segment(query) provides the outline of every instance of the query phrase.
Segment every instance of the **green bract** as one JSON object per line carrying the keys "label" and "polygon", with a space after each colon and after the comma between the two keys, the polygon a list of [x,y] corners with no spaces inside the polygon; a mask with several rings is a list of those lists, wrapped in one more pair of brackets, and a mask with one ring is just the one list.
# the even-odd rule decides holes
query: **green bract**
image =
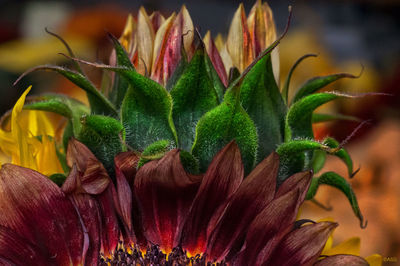
{"label": "green bract", "polygon": [[[318,93],[319,89],[340,78],[355,78],[347,73],[314,78],[300,88],[291,101],[288,98],[290,78],[294,70],[303,59],[315,55],[306,55],[296,62],[290,72],[282,89],[276,84],[273,73],[270,52],[279,43],[280,39],[275,42],[241,74],[232,69],[229,81],[229,87],[225,89],[200,39],[192,57],[188,60],[186,54],[182,50],[181,59],[165,88],[145,75],[137,73],[125,50],[115,38],[111,37],[115,48],[116,66],[89,63],[73,58],[74,62],[85,63],[112,72],[112,85],[99,91],[78,67],[77,72],[56,66],[47,66],[37,67],[33,70],[45,69],[58,72],[86,91],[90,104],[90,108],[68,97],[57,95],[34,98],[25,108],[54,112],[66,117],[69,121],[64,133],[64,146],[69,137],[75,137],[86,145],[104,165],[110,175],[114,176],[113,159],[118,152],[132,149],[140,155],[139,167],[152,160],[159,159],[172,148],[181,148],[181,160],[186,170],[192,173],[204,172],[217,152],[234,139],[240,148],[245,173],[249,173],[255,165],[275,150],[280,156],[280,168],[277,182],[278,186],[286,179],[296,172],[313,169],[316,174],[324,165],[327,154],[335,155],[345,163],[350,177],[354,175],[353,163],[351,157],[336,140],[329,138],[321,142],[315,141],[311,123],[336,119],[356,119],[351,117],[317,114],[313,113],[316,108],[328,102],[347,95],[330,92]],[[356,216],[363,222],[356,198],[349,183],[342,177],[329,171],[314,178],[307,197],[312,200],[320,184],[325,184],[335,187],[343,192],[349,200]],[[61,175],[53,178],[60,183]],[[101,91],[108,91],[107,96]]]}

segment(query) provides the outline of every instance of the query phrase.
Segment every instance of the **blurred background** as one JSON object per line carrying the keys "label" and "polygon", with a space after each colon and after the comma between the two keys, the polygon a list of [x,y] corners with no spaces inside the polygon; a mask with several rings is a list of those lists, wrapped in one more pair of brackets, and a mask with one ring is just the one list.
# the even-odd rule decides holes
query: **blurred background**
{"label": "blurred background", "polygon": [[[391,96],[371,96],[353,100],[338,101],[322,108],[324,112],[336,112],[346,115],[352,115],[370,121],[346,146],[352,156],[356,167],[361,167],[360,171],[351,181],[357,195],[363,215],[368,221],[368,228],[361,229],[345,197],[334,189],[321,187],[316,197],[321,202],[332,207],[333,211],[326,211],[311,203],[304,204],[302,216],[316,220],[331,216],[341,224],[335,233],[335,244],[352,236],[361,236],[361,255],[365,256],[378,252],[387,260],[386,265],[400,265],[400,98],[400,0],[310,0],[295,2],[293,22],[288,34],[280,45],[281,77],[285,77],[292,64],[301,56],[308,53],[318,54],[317,58],[306,59],[296,70],[291,83],[292,92],[312,76],[346,72],[357,75],[364,65],[364,72],[359,79],[341,80],[328,87],[329,90],[338,90],[352,93],[379,92],[389,93]],[[33,85],[34,93],[49,92],[58,92],[71,94],[85,101],[85,96],[68,81],[53,73],[37,72],[30,74],[15,87],[11,86],[19,75],[28,69],[39,64],[69,65],[66,59],[57,53],[66,51],[57,39],[46,34],[45,27],[65,38],[78,57],[92,61],[107,62],[112,47],[105,34],[109,32],[117,36],[121,34],[128,13],[132,13],[135,17],[140,6],[144,6],[148,12],[159,9],[165,17],[178,10],[185,3],[195,24],[203,35],[209,28],[214,36],[219,32],[226,36],[233,14],[241,1],[182,0],[140,0],[96,1],[92,0],[68,1],[0,1],[0,110],[2,114],[11,108],[19,96],[28,85]],[[328,135],[343,141],[360,122],[339,121],[315,126],[316,136],[321,139]],[[287,8],[293,1],[270,1],[279,33],[284,28],[288,14]],[[338,159],[330,158],[325,170],[334,170],[345,176],[345,167]],[[84,70],[95,82],[99,82],[99,73],[90,67]],[[243,1],[245,8],[249,11],[255,1]]]}

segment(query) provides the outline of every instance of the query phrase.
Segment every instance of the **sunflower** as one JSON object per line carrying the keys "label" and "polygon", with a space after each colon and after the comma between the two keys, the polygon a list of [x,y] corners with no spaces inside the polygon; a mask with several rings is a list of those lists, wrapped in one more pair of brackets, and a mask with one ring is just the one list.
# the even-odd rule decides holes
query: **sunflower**
{"label": "sunflower", "polygon": [[[158,13],[148,15],[142,7],[136,23],[131,16],[120,39],[110,36],[114,46],[109,65],[91,63],[76,59],[69,48],[75,70],[47,65],[28,70],[23,76],[34,70],[49,70],[58,72],[86,91],[90,107],[67,96],[47,95],[34,98],[23,108],[54,112],[67,118],[68,122],[63,134],[63,144],[67,154],[40,161],[48,165],[58,159],[65,164],[65,170],[46,178],[42,169],[16,161],[12,164],[3,164],[0,173],[0,262],[9,265],[266,265],[306,265],[336,262],[369,264],[360,257],[319,257],[337,222],[296,221],[298,209],[304,200],[313,198],[320,184],[330,184],[342,190],[348,198],[357,217],[364,222],[356,198],[345,178],[331,172],[313,178],[313,170],[320,168],[327,153],[339,157],[346,163],[350,176],[354,175],[352,159],[341,145],[331,138],[321,143],[314,140],[312,131],[313,111],[320,105],[345,95],[334,93],[314,93],[319,89],[342,76],[320,77],[301,87],[290,105],[287,98],[288,81],[281,93],[276,80],[276,70],[272,52],[283,37],[276,38],[271,10],[259,0],[246,20],[242,4],[235,15],[225,47],[233,66],[225,63],[210,35],[203,40],[195,29],[186,8],[166,19]],[[80,68],[82,62],[113,73],[104,74],[103,88],[97,89]],[[43,131],[28,138],[16,138],[18,147],[27,147],[31,139],[41,139],[48,134]],[[27,90],[16,106],[16,112],[21,112]],[[20,150],[17,158],[29,158],[30,150]],[[20,127],[15,128],[17,134],[28,133]]]}
{"label": "sunflower", "polygon": [[296,174],[286,181],[276,190],[276,178],[279,166],[279,156],[274,153],[267,157],[244,179],[244,172],[239,149],[235,142],[231,142],[216,155],[205,174],[196,176],[187,173],[181,163],[180,150],[172,149],[161,159],[152,161],[144,165],[135,173],[138,157],[132,152],[119,154],[115,159],[116,181],[115,186],[104,168],[87,147],[73,138],[69,144],[67,159],[72,169],[61,189],[42,174],[27,168],[6,163],[0,171],[0,185],[2,189],[0,207],[4,212],[0,219],[0,257],[2,262],[20,265],[82,265],[128,263],[147,265],[152,264],[203,265],[207,262],[240,265],[280,264],[285,265],[309,264],[317,259],[336,223],[324,222],[301,226],[295,223],[297,211],[304,199],[312,176],[309,171]]}

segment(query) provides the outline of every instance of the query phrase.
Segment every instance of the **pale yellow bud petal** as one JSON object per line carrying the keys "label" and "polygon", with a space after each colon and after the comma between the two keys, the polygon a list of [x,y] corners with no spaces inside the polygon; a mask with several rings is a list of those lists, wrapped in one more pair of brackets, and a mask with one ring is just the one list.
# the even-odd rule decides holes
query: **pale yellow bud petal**
{"label": "pale yellow bud petal", "polygon": [[153,51],[154,37],[154,33],[153,26],[144,8],[142,6],[139,11],[138,17],[137,32],[136,36],[137,36],[138,65],[137,70],[140,74],[145,75],[146,71],[150,71],[152,66]]}
{"label": "pale yellow bud petal", "polygon": [[246,17],[244,9],[243,4],[241,4],[235,13],[230,27],[226,45],[228,51],[232,59],[233,65],[238,68],[241,73],[251,62],[253,55],[251,42],[250,35],[248,30]]}
{"label": "pale yellow bud petal", "polygon": [[122,34],[119,40],[121,44],[126,50],[129,53],[131,53],[133,48],[133,42],[134,44],[133,37],[133,32],[135,31],[136,27],[135,22],[131,14],[128,15],[127,21]]}

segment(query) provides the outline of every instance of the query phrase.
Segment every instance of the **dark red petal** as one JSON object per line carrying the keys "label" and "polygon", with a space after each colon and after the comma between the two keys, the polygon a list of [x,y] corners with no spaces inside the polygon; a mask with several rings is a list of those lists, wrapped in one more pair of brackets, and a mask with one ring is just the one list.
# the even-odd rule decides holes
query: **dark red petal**
{"label": "dark red petal", "polygon": [[287,234],[283,240],[281,241],[273,254],[266,264],[269,265],[280,265],[284,266],[299,265],[310,265],[316,261],[333,229],[337,227],[338,223],[326,222],[321,222],[309,225],[306,225]]}
{"label": "dark red petal", "polygon": [[97,159],[93,154],[84,144],[80,142],[75,139],[71,139],[68,144],[67,157],[68,166],[72,167],[76,163],[77,170],[81,173],[80,178],[80,185],[83,190],[90,194],[99,194],[103,192],[111,181],[103,165]]}
{"label": "dark red petal", "polygon": [[300,172],[293,175],[286,179],[279,188],[276,193],[275,198],[277,198],[287,193],[287,192],[299,189],[301,193],[300,200],[299,199],[300,205],[304,200],[311,182],[312,176],[312,171],[303,171],[305,172]]}
{"label": "dark red petal", "polygon": [[136,174],[136,170],[137,164],[139,160],[139,156],[133,152],[129,151],[128,152],[124,152],[117,154],[117,155],[114,159],[116,169],[117,168],[119,168],[127,180],[129,184],[129,185],[133,187],[133,181]]}
{"label": "dark red petal", "polygon": [[89,244],[85,260],[85,265],[93,265],[97,264],[99,256],[101,245],[101,223],[100,208],[97,201],[90,195],[81,193],[70,194],[70,199],[73,203],[78,211],[87,232],[89,240]]}
{"label": "dark red petal", "polygon": [[14,231],[22,237],[28,240],[47,252],[47,256],[54,257],[58,265],[82,264],[85,256],[85,248],[87,244],[85,241],[83,229],[78,215],[74,207],[57,185],[44,176],[33,170],[9,164],[5,164],[0,171],[0,210],[2,210],[2,215],[0,215],[0,225],[7,227]]}
{"label": "dark red petal", "polygon": [[271,253],[282,238],[290,229],[296,217],[300,192],[297,190],[284,194],[283,196],[273,200],[254,220],[249,227],[245,242],[245,248],[239,255],[237,259],[240,263],[238,264],[248,263],[248,265],[259,265],[269,257]]}
{"label": "dark red petal", "polygon": [[17,233],[10,229],[2,226],[0,226],[0,265],[27,265],[25,266],[34,265],[47,265],[54,264],[55,260],[50,258],[42,253],[38,246],[29,243],[29,241],[19,236]]}
{"label": "dark red petal", "polygon": [[184,219],[188,212],[199,185],[199,179],[185,172],[180,160],[179,150],[175,149],[167,153],[161,160],[150,162],[141,167],[137,173],[135,180],[135,193],[138,199],[143,219],[143,224],[146,236],[149,241],[155,244],[159,244],[161,248],[168,252],[178,244],[178,238]]}
{"label": "dark red petal", "polygon": [[[125,178],[128,185],[129,185],[131,194],[130,198],[131,210],[130,219],[128,213],[125,213],[125,226],[126,234],[128,234],[131,239],[133,236],[133,231],[136,241],[140,246],[145,247],[147,243],[147,241],[144,236],[143,228],[139,209],[139,205],[137,201],[136,196],[134,192],[134,180],[136,173],[136,169],[139,158],[139,156],[133,152],[129,151],[120,153],[114,158],[116,172],[120,171]],[[120,191],[125,191],[127,188],[120,176],[117,175],[117,186],[118,194],[120,194]],[[120,202],[121,209],[129,210],[129,206],[121,206],[124,205]],[[120,200],[124,200],[128,195],[123,196],[119,195]],[[125,188],[118,188],[121,184]],[[134,224],[129,226],[128,221]],[[127,190],[125,194],[129,193]],[[134,227],[132,232],[132,226]],[[123,204],[127,204],[129,201],[128,202]]]}
{"label": "dark red petal", "polygon": [[113,185],[109,185],[106,190],[102,193],[93,197],[98,201],[100,208],[100,216],[102,219],[102,227],[101,231],[102,237],[102,249],[103,253],[107,256],[110,252],[114,251],[118,243],[120,235],[120,231],[118,223],[117,210],[116,211],[117,194]]}
{"label": "dark red petal", "polygon": [[367,266],[369,265],[367,261],[361,257],[352,255],[348,255],[340,254],[338,255],[333,255],[318,261],[318,262],[313,265],[318,266],[329,266],[333,265],[338,266]]}
{"label": "dark red petal", "polygon": [[268,204],[273,198],[275,193],[276,181],[279,165],[279,157],[275,152],[259,163],[257,166],[242,183],[237,191],[233,196],[222,218],[213,232],[208,243],[206,252],[210,259],[218,261],[223,259],[228,253],[232,246],[244,240],[245,234],[251,223],[254,219]]}
{"label": "dark red petal", "polygon": [[76,193],[84,193],[84,192],[81,187],[80,179],[80,175],[77,169],[77,165],[75,164],[74,164],[71,169],[70,172],[67,177],[61,188],[62,191],[67,194]]}
{"label": "dark red petal", "polygon": [[120,210],[120,215],[124,223],[124,224],[131,233],[133,228],[132,225],[132,193],[128,183],[124,175],[118,167],[116,167],[116,171],[117,191],[118,199]]}
{"label": "dark red petal", "polygon": [[207,239],[211,233],[228,203],[230,198],[237,190],[243,179],[243,166],[239,149],[236,143],[232,141],[221,150],[213,159],[205,175],[192,205],[183,229],[181,239],[181,244],[183,248],[188,250],[190,253],[195,254],[203,253],[206,247]]}

